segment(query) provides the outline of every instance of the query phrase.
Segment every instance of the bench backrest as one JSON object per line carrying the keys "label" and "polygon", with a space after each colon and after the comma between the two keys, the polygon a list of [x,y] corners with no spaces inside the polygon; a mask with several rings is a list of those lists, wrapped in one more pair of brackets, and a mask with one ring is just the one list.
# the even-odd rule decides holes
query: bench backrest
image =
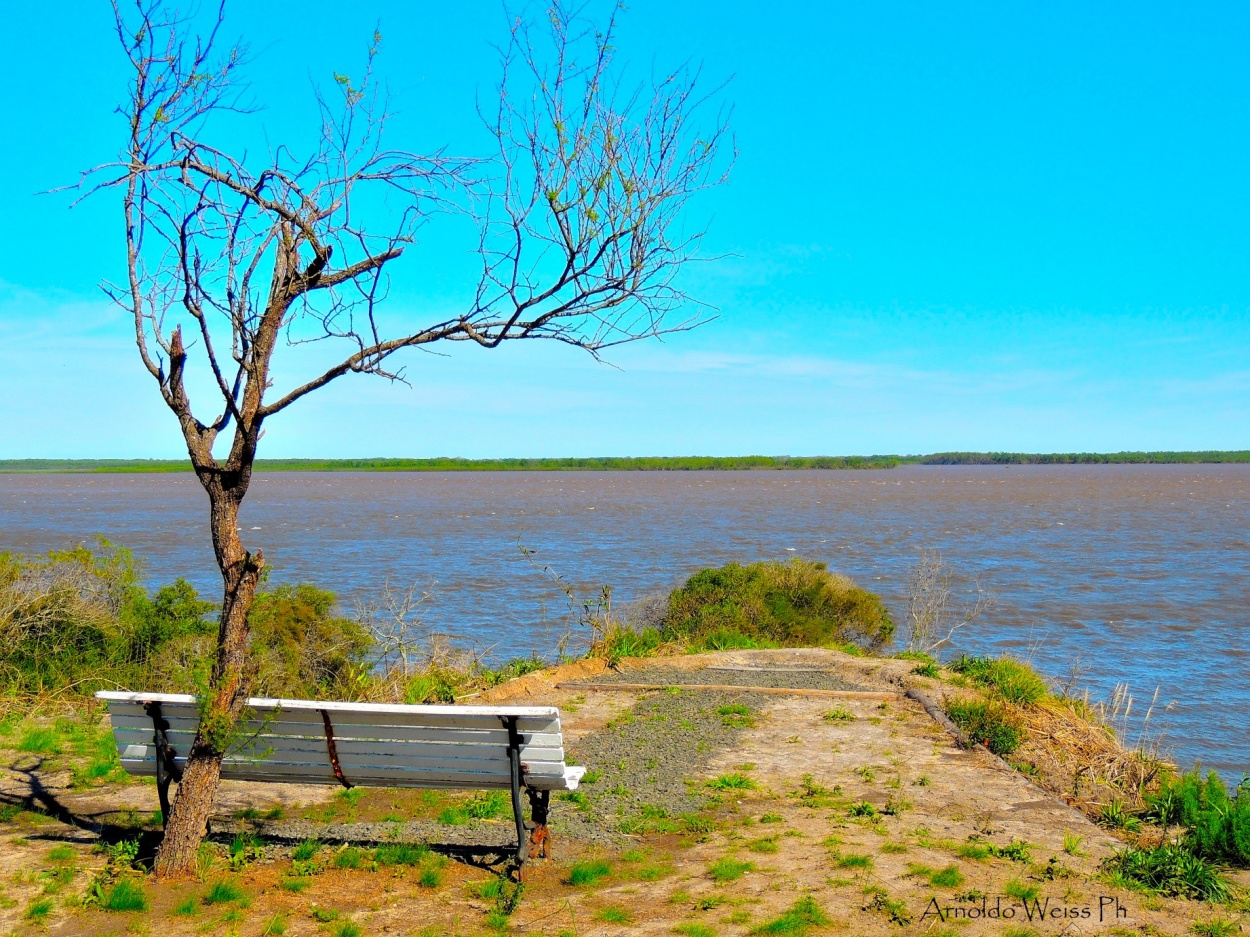
{"label": "bench backrest", "polygon": [[[254,698],[248,701],[248,721],[237,732],[221,768],[224,779],[296,783],[340,784],[330,754],[330,735],[342,779],[354,785],[454,789],[510,788],[508,719],[514,718],[519,738],[523,785],[536,790],[575,789],[584,769],[565,765],[559,710],[553,707],[503,707],[443,705],[399,705]],[[107,702],[121,763],[130,774],[156,776],[153,712],[155,703],[167,727],[167,738],[179,766],[184,763],[200,720],[196,699],[190,695],[102,692],[95,695]]]}

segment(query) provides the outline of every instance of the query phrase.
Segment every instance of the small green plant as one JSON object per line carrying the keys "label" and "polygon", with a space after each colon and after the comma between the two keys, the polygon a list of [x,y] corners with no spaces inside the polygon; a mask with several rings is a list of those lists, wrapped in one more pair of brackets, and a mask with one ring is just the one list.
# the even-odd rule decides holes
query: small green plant
{"label": "small green plant", "polygon": [[1063,851],[1066,853],[1075,857],[1082,857],[1087,854],[1081,848],[1083,837],[1074,834],[1070,832],[1065,832],[1063,839]]}
{"label": "small green plant", "polygon": [[855,773],[865,782],[870,783],[875,780],[875,770],[870,766],[860,766],[855,769]]}
{"label": "small green plant", "polygon": [[828,723],[844,723],[853,721],[855,718],[854,714],[844,706],[839,704],[823,714],[823,720]]}
{"label": "small green plant", "polygon": [[352,921],[342,921],[334,931],[335,937],[361,937],[362,931],[361,927]]}
{"label": "small green plant", "polygon": [[1122,801],[1114,799],[1102,807],[1099,816],[1099,822],[1108,828],[1123,830],[1130,832],[1138,832],[1141,828],[1141,820],[1127,809]]}
{"label": "small green plant", "polygon": [[336,794],[338,798],[346,803],[350,809],[356,808],[361,800],[367,795],[367,791],[359,787],[354,787],[341,790]]}
{"label": "small green plant", "polygon": [[758,819],[761,824],[781,823],[785,821],[781,815],[774,813],[765,813]]}
{"label": "small green plant", "polygon": [[1112,881],[1142,890],[1174,897],[1192,898],[1214,902],[1225,902],[1231,894],[1228,884],[1213,865],[1178,843],[1167,843],[1154,848],[1128,847],[1105,860],[1103,867],[1112,876]]}
{"label": "small green plant", "polygon": [[731,791],[755,789],[757,785],[752,779],[744,774],[735,772],[721,776],[708,782],[708,786],[715,790],[722,791]]}
{"label": "small green plant", "polygon": [[107,891],[101,904],[105,910],[116,912],[148,911],[148,901],[140,885],[128,879],[122,879]]}
{"label": "small green plant", "polygon": [[717,937],[716,931],[704,924],[695,922],[687,922],[674,927],[674,932],[685,937]]}
{"label": "small green plant", "polygon": [[68,844],[62,844],[53,848],[48,854],[48,860],[55,862],[64,862],[74,859],[74,851]]}
{"label": "small green plant", "polygon": [[189,895],[175,906],[174,913],[180,916],[193,916],[199,911],[199,903],[193,895]]}
{"label": "small green plant", "polygon": [[462,825],[474,820],[494,819],[506,813],[509,808],[508,795],[507,791],[487,791],[475,794],[459,805],[446,808],[439,814],[438,821],[446,825]]}
{"label": "small green plant", "polygon": [[1023,727],[1018,717],[997,701],[953,700],[946,705],[946,713],[961,730],[974,741],[982,743],[993,753],[999,755],[1009,755],[1020,746],[1023,736]]}
{"label": "small green plant", "polygon": [[336,910],[327,908],[313,907],[311,910],[311,914],[314,919],[321,923],[328,923],[338,919],[340,916],[340,912]]}
{"label": "small green plant", "polygon": [[293,859],[301,861],[306,861],[314,858],[321,848],[321,842],[311,839],[307,839],[300,842],[295,848],[292,854]]}
{"label": "small green plant", "polygon": [[1221,917],[1202,922],[1195,922],[1191,927],[1192,932],[1200,937],[1229,937],[1242,931],[1239,923],[1225,919]]}
{"label": "small green plant", "polygon": [[744,706],[739,703],[731,703],[731,705],[718,707],[715,714],[720,717],[721,725],[733,728],[749,728],[755,725],[755,720],[752,720],[750,707]]}
{"label": "small green plant", "polygon": [[917,675],[928,678],[937,678],[941,675],[938,665],[931,661],[919,664],[912,669],[911,673]]}
{"label": "small green plant", "polygon": [[723,857],[709,866],[709,873],[715,882],[722,884],[736,880],[749,871],[754,869],[753,863],[740,861],[730,857]]}
{"label": "small green plant", "polygon": [[767,935],[767,937],[804,937],[810,928],[826,926],[831,922],[813,898],[809,895],[800,899],[789,909],[781,915],[757,927],[750,932],[753,935]]}
{"label": "small green plant", "polygon": [[961,858],[976,860],[981,860],[986,859],[993,855],[993,850],[990,844],[979,841],[971,841],[966,843],[960,844],[955,853]]}
{"label": "small green plant", "polygon": [[1029,862],[1030,856],[1031,844],[1025,841],[1012,839],[1006,846],[989,845],[989,854],[995,857],[1023,863]]}
{"label": "small green plant", "polygon": [[265,927],[261,932],[261,937],[282,937],[286,933],[287,923],[283,915],[279,913],[275,913],[267,923]]}
{"label": "small green plant", "polygon": [[879,813],[875,806],[865,800],[855,804],[848,808],[848,816],[857,817],[875,818],[879,816]]}
{"label": "small green plant", "polygon": [[360,868],[364,855],[362,851],[358,847],[350,846],[336,853],[332,863],[335,868],[356,870]]}
{"label": "small green plant", "polygon": [[301,893],[310,887],[312,883],[305,877],[284,879],[281,884],[282,889],[295,893]]}
{"label": "small green plant", "polygon": [[591,885],[611,874],[611,866],[604,860],[589,860],[574,863],[570,870],[569,877],[569,884],[576,886],[586,886]]}
{"label": "small green plant", "polygon": [[892,899],[882,890],[878,889],[873,892],[873,896],[867,907],[870,910],[876,911],[886,915],[891,922],[900,926],[905,926],[911,922],[911,915],[903,901],[896,899]]}
{"label": "small green plant", "polygon": [[766,854],[773,854],[778,852],[779,848],[776,835],[753,840],[747,843],[747,848],[754,852]]}

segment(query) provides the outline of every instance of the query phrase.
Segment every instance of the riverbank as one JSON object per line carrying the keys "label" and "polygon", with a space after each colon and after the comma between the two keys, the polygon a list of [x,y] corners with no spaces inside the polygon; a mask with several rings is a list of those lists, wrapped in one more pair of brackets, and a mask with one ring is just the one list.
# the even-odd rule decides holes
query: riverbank
{"label": "riverbank", "polygon": [[[976,691],[912,673],[916,661],[854,656],[822,649],[736,651],[621,661],[615,671],[592,659],[532,673],[476,695],[473,702],[559,705],[567,732],[569,758],[592,769],[580,791],[552,801],[556,860],[535,863],[519,896],[491,870],[460,860],[464,844],[505,844],[512,833],[503,803],[444,793],[224,783],[197,881],[160,885],[129,869],[135,854],[117,842],[152,848],[154,788],[117,777],[83,779],[74,745],[90,749],[91,719],[8,722],[0,778],[0,929],[17,934],[204,933],[315,935],[416,934],[669,935],[737,937],[765,934],[947,935],[1053,934],[1075,923],[1083,934],[1233,934],[1245,903],[1216,905],[1134,890],[1107,872],[1106,861],[1127,842],[983,748],[963,748],[901,689],[922,686],[935,697]],[[106,910],[118,881],[129,881],[147,910]],[[22,750],[42,724],[44,752]],[[604,688],[665,681],[667,689]],[[704,690],[696,685],[740,683],[735,689]],[[105,901],[90,899],[93,881]]]}

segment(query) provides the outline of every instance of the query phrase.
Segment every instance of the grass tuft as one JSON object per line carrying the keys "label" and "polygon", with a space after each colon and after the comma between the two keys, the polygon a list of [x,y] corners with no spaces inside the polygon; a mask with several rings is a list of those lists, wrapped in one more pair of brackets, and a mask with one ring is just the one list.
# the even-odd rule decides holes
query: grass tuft
{"label": "grass tuft", "polygon": [[753,863],[740,861],[730,857],[723,857],[709,867],[709,873],[716,883],[725,883],[737,880],[747,872],[754,869]]}
{"label": "grass tuft", "polygon": [[127,879],[123,879],[111,888],[105,895],[102,905],[106,910],[115,912],[148,911],[148,901],[140,885]]}
{"label": "grass tuft", "polygon": [[749,934],[756,935],[770,935],[770,937],[803,937],[810,928],[827,926],[830,921],[810,895],[800,899],[788,910],[781,915],[753,929]]}
{"label": "grass tuft", "polygon": [[590,860],[574,863],[570,870],[569,877],[569,884],[576,886],[584,886],[591,885],[611,874],[611,868],[608,863],[602,860]]}
{"label": "grass tuft", "polygon": [[218,880],[211,885],[202,899],[205,905],[210,905],[243,901],[245,894],[236,883],[226,880]]}

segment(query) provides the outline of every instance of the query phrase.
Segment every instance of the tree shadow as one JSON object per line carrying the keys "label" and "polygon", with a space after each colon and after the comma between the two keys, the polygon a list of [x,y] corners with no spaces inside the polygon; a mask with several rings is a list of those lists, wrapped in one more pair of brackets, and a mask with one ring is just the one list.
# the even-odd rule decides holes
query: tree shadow
{"label": "tree shadow", "polygon": [[[15,763],[8,766],[8,770],[25,781],[26,793],[0,793],[0,807],[14,807],[51,818],[64,825],[89,833],[103,845],[111,845],[124,840],[139,840],[139,860],[153,857],[162,837],[162,832],[136,828],[133,824],[113,821],[120,815],[129,815],[131,811],[119,811],[113,808],[94,812],[86,812],[73,809],[44,784],[38,772],[43,764],[43,759],[37,759],[33,765],[22,767]],[[68,837],[49,830],[31,834],[28,839],[62,841]]]}

